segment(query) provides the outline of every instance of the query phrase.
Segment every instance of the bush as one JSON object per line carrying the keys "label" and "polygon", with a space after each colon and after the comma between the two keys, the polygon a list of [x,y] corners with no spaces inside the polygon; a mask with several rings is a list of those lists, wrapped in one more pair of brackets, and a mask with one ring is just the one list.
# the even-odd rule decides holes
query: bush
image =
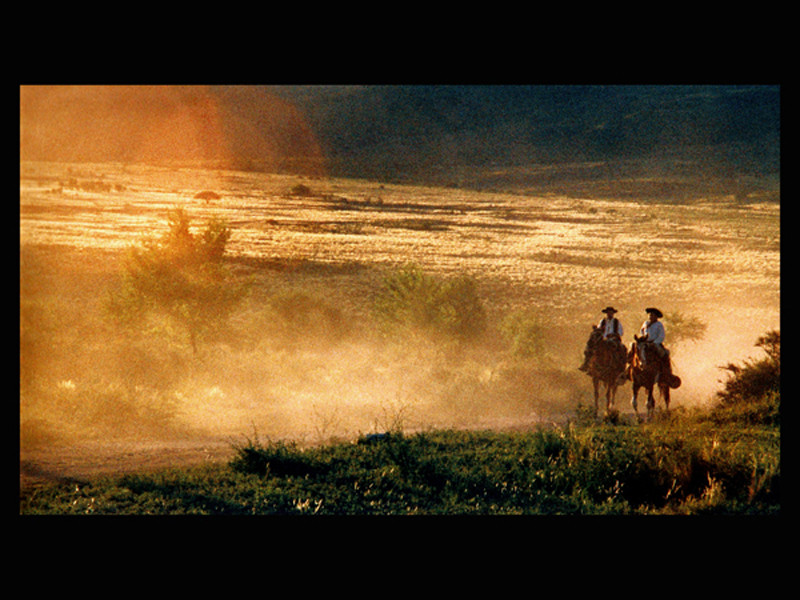
{"label": "bush", "polygon": [[708,324],[693,316],[687,316],[680,312],[676,311],[663,318],[669,332],[669,337],[672,344],[676,345],[681,341],[685,340],[694,341],[703,339],[708,328]]}
{"label": "bush", "polygon": [[384,278],[383,284],[375,304],[375,308],[380,320],[391,327],[403,327],[419,329],[451,335],[461,338],[465,338],[477,335],[484,330],[486,323],[486,312],[478,295],[476,283],[470,277],[462,276],[452,279],[441,279],[425,273],[417,265],[409,265]]}
{"label": "bush", "polygon": [[730,363],[722,368],[731,374],[721,391],[717,392],[718,404],[713,414],[717,419],[734,416],[751,423],[777,424],[779,420],[780,390],[780,331],[771,331],[758,339],[755,345],[765,350],[767,357],[757,361],[746,360],[742,366]]}
{"label": "bush", "polygon": [[303,184],[295,184],[291,189],[291,195],[295,196],[306,197],[314,195],[311,188]]}
{"label": "bush", "polygon": [[123,277],[119,286],[111,291],[108,306],[112,314],[122,322],[141,327],[147,314],[153,312],[162,313],[186,332],[195,353],[200,338],[220,331],[234,307],[243,296],[245,289],[233,280],[221,263],[231,232],[225,222],[214,218],[210,219],[202,233],[195,235],[190,232],[190,219],[181,208],[168,214],[168,231],[161,237],[147,239],[138,247],[132,248],[125,264]]}
{"label": "bush", "polygon": [[233,447],[238,453],[230,464],[231,468],[237,472],[279,477],[292,476],[304,476],[315,472],[319,468],[314,460],[308,457],[292,443],[277,442],[262,446],[258,440],[252,441],[248,440],[247,445]]}
{"label": "bush", "polygon": [[356,326],[350,322],[342,309],[323,297],[300,290],[289,290],[277,293],[270,298],[268,306],[269,314],[273,315],[273,326],[284,340],[292,342],[299,342],[306,339],[315,344],[326,341],[333,342],[343,339]]}
{"label": "bush", "polygon": [[540,358],[544,356],[546,348],[544,337],[544,328],[533,315],[523,312],[514,312],[506,317],[502,322],[500,327],[502,337],[509,346],[512,355],[524,358]]}

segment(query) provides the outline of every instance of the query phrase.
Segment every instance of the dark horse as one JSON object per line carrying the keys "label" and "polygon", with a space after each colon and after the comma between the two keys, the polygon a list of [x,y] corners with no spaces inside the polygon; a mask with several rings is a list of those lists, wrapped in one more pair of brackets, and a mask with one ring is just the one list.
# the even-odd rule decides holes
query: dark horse
{"label": "dark horse", "polygon": [[[669,356],[660,357],[654,345],[635,335],[628,357],[627,376],[633,383],[632,406],[639,417],[637,397],[640,388],[644,387],[648,393],[646,408],[647,408],[647,420],[651,419],[655,410],[654,388],[657,386],[668,412],[670,401],[670,388],[674,389],[680,386],[681,382],[680,378],[672,374]],[[643,365],[641,357],[643,351],[645,359]]]}
{"label": "dark horse", "polygon": [[625,370],[626,366],[624,348],[618,343],[614,341],[604,341],[599,329],[595,329],[592,334],[593,339],[589,341],[594,349],[592,356],[589,361],[587,373],[591,376],[594,390],[595,413],[597,415],[601,384],[605,386],[606,392],[606,414],[613,407],[616,391],[619,385],[623,384],[625,380]]}

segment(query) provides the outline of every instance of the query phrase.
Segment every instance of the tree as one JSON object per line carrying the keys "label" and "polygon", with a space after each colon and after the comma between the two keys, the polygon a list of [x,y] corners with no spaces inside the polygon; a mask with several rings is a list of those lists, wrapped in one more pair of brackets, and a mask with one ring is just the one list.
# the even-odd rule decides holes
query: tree
{"label": "tree", "polygon": [[245,286],[235,281],[223,264],[222,260],[231,231],[225,222],[216,218],[209,219],[204,230],[196,235],[191,232],[189,217],[183,209],[175,209],[168,214],[168,231],[162,236],[148,238],[138,246],[131,249],[124,266],[123,276],[120,285],[111,292],[109,308],[118,319],[131,325],[142,324],[152,312],[162,313],[185,331],[194,353],[198,350],[199,341],[221,331],[234,308],[244,295]]}
{"label": "tree", "polygon": [[693,316],[689,316],[677,311],[676,311],[665,316],[664,320],[667,327],[667,332],[670,344],[676,345],[680,342],[686,340],[697,341],[703,339],[708,328],[708,324]]}

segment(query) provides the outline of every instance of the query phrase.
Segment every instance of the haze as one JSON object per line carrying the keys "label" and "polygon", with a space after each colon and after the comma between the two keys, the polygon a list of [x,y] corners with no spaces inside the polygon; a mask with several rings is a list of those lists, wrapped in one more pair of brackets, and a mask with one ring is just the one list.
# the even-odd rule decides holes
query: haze
{"label": "haze", "polygon": [[[641,324],[645,305],[697,317],[709,325],[703,340],[674,343],[677,372],[685,380],[672,402],[685,407],[708,404],[721,376],[718,366],[756,354],[755,338],[780,324],[780,254],[779,89],[766,86],[642,87],[460,86],[260,86],[254,87],[22,86],[20,110],[21,454],[27,463],[56,468],[42,456],[119,456],[117,445],[105,455],[97,448],[114,443],[220,448],[232,437],[252,434],[314,442],[394,427],[532,427],[569,417],[590,392],[590,381],[577,371],[588,329],[609,302],[620,309],[627,339]],[[230,266],[256,281],[255,291],[234,321],[236,338],[206,347],[194,358],[179,338],[152,329],[132,338],[115,330],[103,313],[103,299],[119,277],[126,247],[165,227],[167,211],[180,204],[198,221],[215,214],[231,222]],[[476,279],[493,326],[519,310],[534,315],[544,327],[549,357],[534,361],[512,357],[498,336],[459,346],[422,336],[387,340],[374,329],[371,302],[385,275],[409,261],[440,277],[465,275]],[[203,189],[218,193],[219,201],[194,198]],[[627,411],[629,386],[618,395],[618,405]],[[300,183],[311,193],[292,194]]]}

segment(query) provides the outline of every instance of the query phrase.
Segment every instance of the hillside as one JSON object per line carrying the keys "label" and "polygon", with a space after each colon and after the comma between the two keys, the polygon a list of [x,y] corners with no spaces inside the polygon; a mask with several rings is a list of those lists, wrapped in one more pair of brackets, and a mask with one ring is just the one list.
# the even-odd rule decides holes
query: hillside
{"label": "hillside", "polygon": [[[589,185],[594,196],[632,195],[682,198],[706,194],[760,195],[777,200],[780,157],[780,88],[776,86],[442,86],[374,85],[366,86],[114,86],[35,88],[21,89],[21,155],[27,160],[176,162],[221,161],[252,170],[352,177],[486,189],[515,189],[537,194],[555,190],[581,196]],[[637,182],[633,190],[619,190],[616,183],[629,178]]]}

